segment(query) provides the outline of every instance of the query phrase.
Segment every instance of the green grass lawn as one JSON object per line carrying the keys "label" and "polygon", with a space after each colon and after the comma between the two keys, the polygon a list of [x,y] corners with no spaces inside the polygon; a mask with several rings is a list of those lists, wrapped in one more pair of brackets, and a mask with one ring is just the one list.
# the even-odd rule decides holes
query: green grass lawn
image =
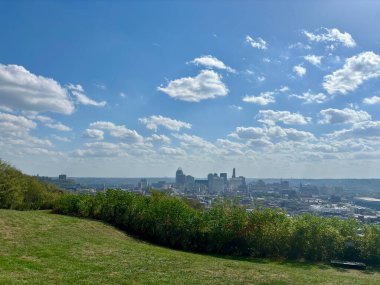
{"label": "green grass lawn", "polygon": [[252,259],[234,259],[181,252],[153,245],[137,240],[114,228],[101,222],[51,214],[45,211],[33,211],[23,212],[7,210],[0,210],[0,284],[303,284],[380,284],[380,273],[376,271],[363,271],[335,269],[325,265],[296,262],[286,262]]}

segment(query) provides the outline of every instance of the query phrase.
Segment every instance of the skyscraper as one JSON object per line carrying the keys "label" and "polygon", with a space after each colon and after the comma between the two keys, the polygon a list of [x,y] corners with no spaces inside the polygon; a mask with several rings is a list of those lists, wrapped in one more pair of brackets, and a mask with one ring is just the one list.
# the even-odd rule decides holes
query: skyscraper
{"label": "skyscraper", "polygon": [[185,176],[181,168],[179,167],[177,171],[176,172],[176,184],[179,185],[184,185],[186,182],[186,174]]}
{"label": "skyscraper", "polygon": [[235,169],[234,167],[233,170],[232,178],[236,178],[236,174]]}

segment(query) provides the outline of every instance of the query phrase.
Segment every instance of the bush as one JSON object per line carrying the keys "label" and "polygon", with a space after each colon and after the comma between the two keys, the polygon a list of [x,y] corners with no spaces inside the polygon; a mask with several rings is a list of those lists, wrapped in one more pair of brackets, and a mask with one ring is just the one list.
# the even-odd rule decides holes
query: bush
{"label": "bush", "polygon": [[39,181],[35,177],[27,176],[8,164],[0,160],[0,208],[10,209],[25,210],[47,209],[52,208],[57,198],[60,194],[60,191],[55,187]]}
{"label": "bush", "polygon": [[54,209],[58,213],[67,214],[104,220],[149,241],[175,248],[192,251],[244,256],[286,258],[297,259],[302,258],[314,261],[329,261],[336,258],[353,260],[366,262],[373,265],[380,265],[380,230],[377,226],[363,225],[354,220],[342,220],[334,218],[323,218],[311,215],[306,215],[298,217],[289,217],[285,212],[266,209],[258,209],[248,213],[244,208],[230,203],[219,204],[207,211],[193,208],[187,201],[155,192],[149,197],[119,190],[109,190],[105,193],[98,193],[94,195],[80,195],[68,194],[61,197],[57,202]]}

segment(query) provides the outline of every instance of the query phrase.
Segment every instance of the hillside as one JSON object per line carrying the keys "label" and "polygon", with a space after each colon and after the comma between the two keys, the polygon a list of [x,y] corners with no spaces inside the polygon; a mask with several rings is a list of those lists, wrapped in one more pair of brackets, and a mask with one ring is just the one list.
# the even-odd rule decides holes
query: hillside
{"label": "hillside", "polygon": [[46,211],[30,211],[24,212],[9,210],[0,210],[0,284],[377,284],[380,279],[380,272],[335,269],[325,265],[309,264],[293,262],[278,262],[263,260],[255,260],[224,258],[182,252],[148,244],[137,240],[112,227],[96,221],[51,214]]}
{"label": "hillside", "polygon": [[53,185],[39,181],[36,177],[29,176],[24,174],[20,171],[7,163],[0,159],[0,208],[23,210],[38,209],[50,209],[54,203],[55,200],[62,191]]}

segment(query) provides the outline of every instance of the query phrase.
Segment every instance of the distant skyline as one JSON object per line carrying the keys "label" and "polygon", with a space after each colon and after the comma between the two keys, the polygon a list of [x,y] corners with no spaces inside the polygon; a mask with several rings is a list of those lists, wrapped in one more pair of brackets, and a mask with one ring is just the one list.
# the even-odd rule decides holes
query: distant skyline
{"label": "distant skyline", "polygon": [[180,165],[186,174],[204,178],[209,172],[230,172],[234,166],[238,174],[250,178],[380,178],[380,34],[380,1],[0,1],[0,157],[28,174],[55,176],[61,173],[78,177],[172,177]]}

